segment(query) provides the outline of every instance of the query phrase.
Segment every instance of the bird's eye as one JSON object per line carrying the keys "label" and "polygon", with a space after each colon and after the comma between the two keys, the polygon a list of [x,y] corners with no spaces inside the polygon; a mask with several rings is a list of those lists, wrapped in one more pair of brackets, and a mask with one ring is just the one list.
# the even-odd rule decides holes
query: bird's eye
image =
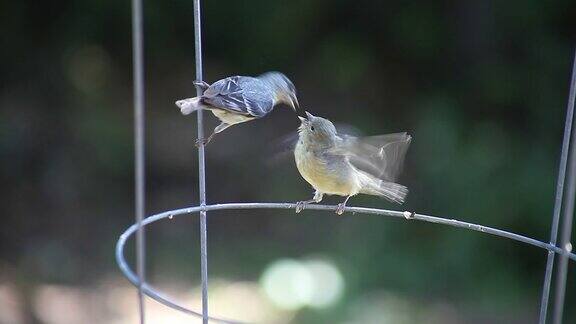
{"label": "bird's eye", "polygon": [[313,131],[315,130],[314,126],[310,126],[310,130]]}

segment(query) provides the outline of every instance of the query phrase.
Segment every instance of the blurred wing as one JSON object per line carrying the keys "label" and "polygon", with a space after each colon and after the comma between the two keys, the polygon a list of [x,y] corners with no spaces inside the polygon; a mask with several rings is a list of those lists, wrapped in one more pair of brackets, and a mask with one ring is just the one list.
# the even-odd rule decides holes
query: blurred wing
{"label": "blurred wing", "polygon": [[407,150],[411,142],[411,136],[406,133],[395,133],[391,134],[363,137],[344,136],[340,138],[336,147],[334,153],[348,156],[350,161],[354,166],[379,178],[387,181],[394,182],[401,171]]}
{"label": "blurred wing", "polygon": [[296,131],[291,133],[273,141],[269,147],[268,157],[266,161],[269,166],[273,166],[282,162],[289,160],[293,162],[294,158],[294,151],[296,144],[298,140],[298,134]]}
{"label": "blurred wing", "polygon": [[346,137],[350,136],[355,137],[363,137],[364,133],[359,129],[354,126],[348,124],[340,123],[334,123],[338,135],[342,137]]}
{"label": "blurred wing", "polygon": [[209,87],[204,93],[202,97],[203,102],[215,107],[223,109],[231,112],[259,118],[262,117],[272,110],[274,102],[271,97],[267,98],[261,96],[257,84],[250,87],[251,83],[260,82],[253,78],[238,76],[233,76],[218,81]]}

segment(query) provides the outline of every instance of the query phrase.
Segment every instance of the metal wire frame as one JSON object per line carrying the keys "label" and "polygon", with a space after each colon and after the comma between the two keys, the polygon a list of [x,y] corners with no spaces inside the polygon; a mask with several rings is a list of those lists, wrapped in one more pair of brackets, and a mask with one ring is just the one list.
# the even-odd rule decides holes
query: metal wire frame
{"label": "metal wire frame", "polygon": [[[560,245],[564,250],[571,251],[571,246],[570,241],[571,237],[573,216],[574,212],[574,206],[576,191],[576,145],[573,144],[576,142],[576,131],[572,130],[572,146],[570,146],[570,151],[568,177],[568,185],[566,189],[566,200],[565,204]],[[567,275],[568,261],[564,256],[560,256],[557,272],[556,285],[556,293],[553,322],[555,324],[560,324],[562,321]],[[568,103],[568,110],[574,114],[574,108],[576,97],[576,53],[575,55],[571,80],[570,93]],[[572,128],[575,128],[573,123]]]}
{"label": "metal wire frame", "polygon": [[[202,300],[202,312],[203,324],[208,324],[208,289],[207,232],[207,217],[206,210],[200,210],[200,236],[201,254],[200,252],[201,264]],[[201,23],[201,13],[200,0],[193,0],[194,33],[195,45],[195,64],[196,80],[203,81],[202,58]],[[198,151],[199,197],[199,202],[200,206],[206,206],[205,153],[205,145],[203,141],[199,141]],[[203,118],[203,110],[197,110],[197,129],[198,139],[204,139]],[[199,85],[196,85],[197,96],[201,96],[203,91]]]}
{"label": "metal wire frame", "polygon": [[[405,219],[406,213],[411,215],[410,221],[414,220],[446,225],[470,230],[510,239],[550,251],[566,257],[566,258],[576,262],[576,255],[549,243],[544,242],[522,235],[490,227],[477,224],[415,213],[360,207],[346,207],[344,211],[354,214],[361,214],[387,216]],[[129,266],[124,256],[124,248],[127,241],[139,228],[138,224],[134,224],[121,235],[116,246],[116,260],[121,271],[130,282],[137,286],[141,285],[146,295],[167,306],[191,315],[202,317],[200,313],[185,307],[165,296],[146,283],[141,283],[137,276]],[[142,222],[142,226],[146,226],[158,221],[166,219],[171,219],[175,216],[198,213],[202,211],[262,209],[294,209],[297,205],[293,203],[227,203],[192,207],[172,210],[149,216]],[[338,206],[322,205],[307,205],[306,210],[334,211]],[[223,323],[238,323],[240,322],[218,318],[208,317],[211,321]]]}
{"label": "metal wire frame", "polygon": [[[562,205],[567,164],[570,141],[573,126],[574,106],[574,100],[576,96],[576,53],[575,51],[573,62],[569,96],[566,115],[563,140],[557,181],[556,192],[550,238],[550,244],[556,245]],[[552,251],[548,251],[542,294],[540,311],[539,324],[546,323],[553,269],[555,253]],[[555,322],[558,317],[558,324],[561,322],[561,309],[554,309]],[[556,296],[556,305],[563,304],[563,300],[560,302]],[[563,224],[571,230],[571,221],[570,224]],[[573,199],[573,197],[568,196],[568,199]],[[559,287],[556,287],[558,293]]]}
{"label": "metal wire frame", "polygon": [[[135,150],[134,154],[135,170],[135,218],[138,228],[136,242],[136,252],[137,272],[139,277],[145,281],[145,237],[144,228],[141,224],[145,214],[145,144],[144,140],[145,124],[144,75],[143,54],[143,37],[142,0],[132,0],[132,19],[133,63],[133,79],[134,87],[133,91],[134,103],[134,140]],[[139,283],[138,288],[138,294],[139,316],[141,324],[145,324],[145,301],[142,287]]]}
{"label": "metal wire frame", "polygon": [[[138,289],[138,299],[140,323],[145,324],[144,294],[170,307],[191,315],[202,317],[204,324],[210,320],[223,323],[240,323],[230,320],[210,317],[208,311],[207,230],[206,225],[207,211],[231,209],[295,208],[295,204],[285,203],[251,203],[206,205],[205,156],[205,147],[201,141],[198,149],[199,175],[199,196],[200,206],[169,211],[151,216],[145,219],[145,161],[144,157],[145,147],[144,137],[145,127],[144,73],[143,58],[143,33],[142,0],[132,0],[134,109],[135,177],[135,223],[122,234],[116,245],[116,260],[122,272]],[[539,323],[544,324],[547,318],[547,312],[555,253],[560,256],[557,272],[556,291],[553,319],[554,324],[561,324],[564,304],[568,260],[576,261],[576,255],[572,253],[570,244],[576,187],[576,146],[570,146],[570,136],[574,137],[572,142],[576,142],[573,120],[576,91],[576,54],[574,60],[560,163],[557,184],[550,243],[546,243],[521,235],[481,225],[437,217],[411,213],[412,219],[458,227],[503,237],[548,250],[540,312]],[[145,236],[144,227],[149,224],[168,217],[200,212],[201,273],[202,291],[202,314],[182,306],[156,291],[145,281]],[[200,0],[193,0],[193,7],[195,46],[196,80],[203,80],[202,61],[201,20]],[[135,275],[128,265],[123,253],[126,240],[136,232],[136,255],[137,271]],[[404,217],[406,212],[357,207],[346,207],[347,212],[398,217]],[[556,244],[564,191],[567,198],[565,205],[560,248]],[[198,139],[204,138],[202,111],[197,111]],[[337,206],[313,205],[306,208],[314,210],[334,210]],[[568,162],[570,166],[568,180],[568,186],[565,190],[564,185]],[[197,95],[202,95],[202,89],[196,86]]]}

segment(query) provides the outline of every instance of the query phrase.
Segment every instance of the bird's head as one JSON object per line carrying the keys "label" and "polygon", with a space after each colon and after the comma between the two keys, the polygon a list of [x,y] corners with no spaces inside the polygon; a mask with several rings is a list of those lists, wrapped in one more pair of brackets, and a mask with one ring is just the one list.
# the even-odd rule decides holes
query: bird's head
{"label": "bird's head", "polygon": [[281,103],[288,104],[295,112],[299,107],[299,105],[296,93],[296,89],[294,85],[288,77],[283,74],[279,72],[269,72],[259,76],[261,80],[269,84],[273,88],[276,95],[276,100]]}
{"label": "bird's head", "polygon": [[306,141],[310,144],[328,145],[332,145],[335,141],[337,137],[337,131],[334,125],[330,120],[320,117],[315,116],[310,113],[306,111],[306,117],[297,116],[301,120],[301,124],[298,130],[300,139]]}

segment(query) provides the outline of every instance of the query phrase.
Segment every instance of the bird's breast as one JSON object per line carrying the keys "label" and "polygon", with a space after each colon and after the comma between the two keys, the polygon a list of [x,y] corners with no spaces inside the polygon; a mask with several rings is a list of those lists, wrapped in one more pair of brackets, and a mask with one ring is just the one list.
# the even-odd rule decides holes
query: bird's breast
{"label": "bird's breast", "polygon": [[314,187],[315,189],[327,194],[332,194],[345,196],[355,194],[359,191],[359,186],[347,161],[342,157],[334,157],[330,158],[308,149],[305,145],[299,142],[294,151],[297,168],[304,179]]}
{"label": "bird's breast", "polygon": [[228,111],[220,109],[211,109],[212,113],[223,122],[228,123],[226,124],[232,125],[241,123],[252,120],[255,118],[253,117],[247,116],[245,115],[232,113]]}

